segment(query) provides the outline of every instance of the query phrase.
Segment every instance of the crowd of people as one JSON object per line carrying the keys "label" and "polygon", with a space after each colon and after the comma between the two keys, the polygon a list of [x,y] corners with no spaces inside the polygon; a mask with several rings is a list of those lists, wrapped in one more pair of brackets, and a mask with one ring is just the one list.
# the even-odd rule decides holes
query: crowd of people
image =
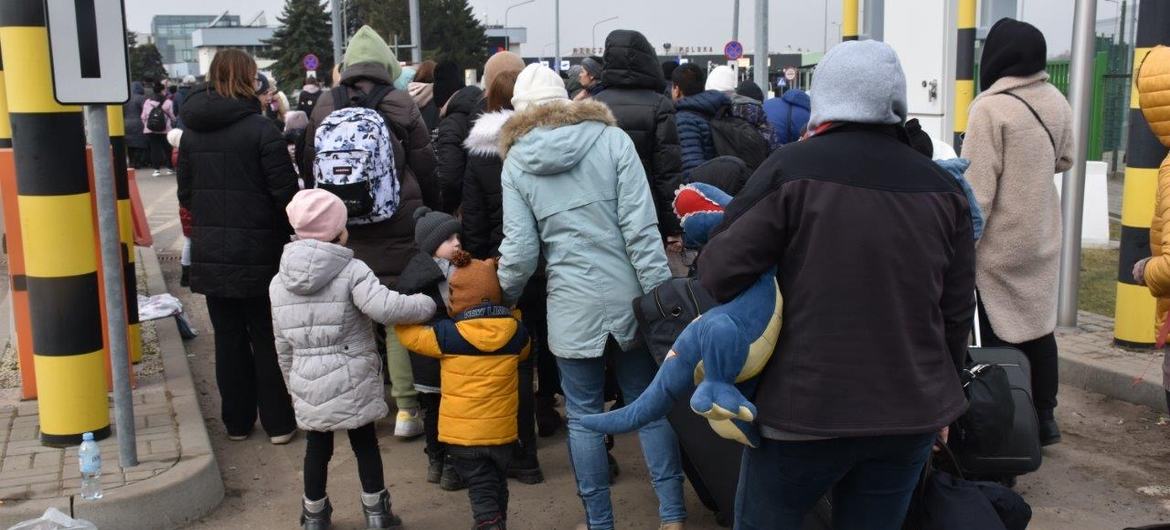
{"label": "crowd of people", "polygon": [[[370,528],[399,528],[385,484],[374,423],[396,410],[394,436],[424,438],[429,481],[447,490],[468,489],[474,529],[506,529],[509,514],[507,481],[543,482],[535,441],[567,426],[570,463],[588,530],[616,527],[609,487],[620,469],[609,437],[582,427],[580,417],[635,401],[653,380],[658,366],[641,339],[631,302],[674,276],[694,275],[715,299],[728,302],[772,269],[784,298],[783,329],[754,396],[763,443],[744,451],[734,518],[737,529],[795,528],[831,487],[836,527],[899,529],[925,462],[967,405],[960,381],[973,321],[982,322],[983,344],[1017,346],[1030,359],[1041,444],[1057,443],[1056,280],[1061,224],[1052,176],[1071,164],[1070,106],[1048,80],[1044,38],[1029,24],[1006,19],[992,27],[984,47],[980,84],[962,151],[970,166],[962,183],[933,160],[955,157],[950,147],[907,124],[906,80],[894,49],[875,41],[841,43],[820,61],[809,92],[777,89],[773,98],[730,68],[660,62],[652,44],[638,31],[618,30],[607,36],[604,53],[563,74],[501,50],[480,66],[428,61],[405,69],[381,37],[365,26],[354,34],[329,88],[314,77],[290,100],[238,49],[218,52],[204,84],[185,80],[177,91],[156,83],[148,96],[139,83],[127,108],[127,140],[139,162],[164,172],[167,132],[176,127],[178,196],[190,238],[183,281],[205,296],[214,331],[222,420],[232,441],[250,437],[257,418],[273,444],[288,443],[300,429],[307,439],[300,524],[307,530],[329,529],[332,511],[325,486],[335,431],[346,431],[357,459],[364,515]],[[660,417],[637,431],[663,530],[685,527],[685,459],[670,423]],[[680,184],[710,183],[733,196],[724,220],[703,248],[687,248],[672,202]],[[464,86],[462,66],[481,68],[480,85]]]}

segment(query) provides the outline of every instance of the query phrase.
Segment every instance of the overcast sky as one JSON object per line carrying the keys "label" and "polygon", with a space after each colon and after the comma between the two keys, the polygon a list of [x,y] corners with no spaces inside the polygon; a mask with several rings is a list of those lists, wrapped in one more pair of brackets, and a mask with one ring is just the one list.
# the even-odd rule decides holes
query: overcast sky
{"label": "overcast sky", "polygon": [[[574,47],[592,47],[593,23],[614,16],[621,17],[597,27],[598,47],[602,44],[607,33],[617,28],[638,29],[656,46],[668,41],[675,46],[708,46],[721,48],[730,37],[732,22],[732,0],[594,0],[561,2],[561,51],[567,55]],[[840,30],[833,24],[840,21],[841,0],[770,0],[770,48],[774,52],[800,48],[820,50],[827,36],[831,44]],[[285,0],[207,0],[191,1],[125,0],[130,30],[149,33],[151,17],[156,14],[218,14],[228,9],[246,21],[264,10],[269,24],[274,24]],[[1049,53],[1056,55],[1071,48],[1073,0],[1026,0],[1024,19],[1040,27],[1047,34]],[[554,0],[537,0],[533,3],[517,7],[511,11],[508,20],[510,26],[528,27],[528,41],[521,51],[526,56],[552,54],[554,7]],[[506,8],[523,0],[469,0],[476,16],[488,23],[502,25]],[[749,51],[754,49],[754,0],[746,0],[741,3],[741,40]],[[1098,0],[1098,18],[1114,17],[1119,5],[1107,0]]]}

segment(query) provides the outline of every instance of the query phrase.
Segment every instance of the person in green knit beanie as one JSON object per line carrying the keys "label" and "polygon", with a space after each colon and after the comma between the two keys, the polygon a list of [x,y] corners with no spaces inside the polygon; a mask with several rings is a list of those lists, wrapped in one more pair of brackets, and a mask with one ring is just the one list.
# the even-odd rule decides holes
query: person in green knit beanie
{"label": "person in green knit beanie", "polygon": [[[388,219],[350,218],[346,226],[350,234],[349,245],[357,258],[368,264],[382,283],[393,290],[411,257],[418,252],[414,239],[414,210],[425,205],[436,210],[440,205],[439,187],[435,173],[436,163],[428,129],[415,102],[406,90],[390,89],[375,107],[388,122],[393,150],[395,170],[399,183],[399,201],[397,211]],[[305,166],[301,172],[311,182],[313,178],[312,164],[316,151],[314,143],[316,129],[332,111],[351,105],[353,97],[362,99],[376,90],[392,84],[403,73],[398,58],[382,38],[371,27],[363,26],[351,37],[341,66],[339,84],[351,101],[338,104],[339,88],[323,92],[313,110],[306,132]],[[404,438],[414,438],[424,433],[408,353],[391,332],[388,337],[383,328],[378,326],[377,334],[380,352],[384,352],[391,387],[390,396],[397,406],[395,435]]]}

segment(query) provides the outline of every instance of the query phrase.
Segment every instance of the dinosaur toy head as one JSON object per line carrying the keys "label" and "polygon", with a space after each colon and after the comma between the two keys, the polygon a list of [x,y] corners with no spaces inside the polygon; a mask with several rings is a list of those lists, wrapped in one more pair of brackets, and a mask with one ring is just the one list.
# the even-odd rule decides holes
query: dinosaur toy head
{"label": "dinosaur toy head", "polygon": [[731,202],[732,197],[715,186],[702,183],[692,183],[681,186],[676,192],[673,205],[675,214],[679,217],[684,233],[684,243],[686,247],[694,249],[704,246],[709,238],[710,232],[723,221],[725,207]]}

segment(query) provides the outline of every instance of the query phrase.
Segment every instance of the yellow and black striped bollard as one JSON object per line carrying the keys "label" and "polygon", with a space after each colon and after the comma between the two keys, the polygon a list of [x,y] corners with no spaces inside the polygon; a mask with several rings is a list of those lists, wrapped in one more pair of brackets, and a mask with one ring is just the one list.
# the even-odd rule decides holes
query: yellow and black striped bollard
{"label": "yellow and black striped bollard", "polygon": [[94,225],[86,160],[86,149],[81,108],[58,105],[54,98],[43,3],[38,1],[6,1],[0,4],[0,51],[5,68],[7,96],[13,136],[20,222],[22,233],[37,385],[41,443],[57,446],[78,444],[84,432],[93,432],[96,439],[108,437],[110,432]]}
{"label": "yellow and black striped bollard", "polygon": [[1168,151],[1152,133],[1140,109],[1136,85],[1137,73],[1147,53],[1157,44],[1170,44],[1170,0],[1144,0],[1140,6],[1135,48],[1129,120],[1130,124],[1126,160],[1122,213],[1122,221],[1115,318],[1114,341],[1117,345],[1135,348],[1151,348],[1155,341],[1155,300],[1146,288],[1136,284],[1132,274],[1133,264],[1151,255],[1149,231],[1156,201],[1158,169]]}
{"label": "yellow and black striped bollard", "polygon": [[843,0],[841,32],[842,43],[843,41],[859,40],[859,0]]}
{"label": "yellow and black striped bollard", "polygon": [[975,82],[974,78],[975,62],[976,14],[976,0],[959,0],[957,27],[957,45],[954,114],[954,130],[953,146],[957,152],[961,152],[963,136],[967,128],[970,106],[975,96]]}
{"label": "yellow and black striped bollard", "polygon": [[130,362],[140,363],[142,354],[141,335],[137,301],[137,278],[135,266],[136,258],[133,229],[133,219],[130,198],[123,109],[118,105],[109,105],[107,109],[108,122],[114,169],[120,238],[122,245],[123,272],[128,328],[127,336]]}

